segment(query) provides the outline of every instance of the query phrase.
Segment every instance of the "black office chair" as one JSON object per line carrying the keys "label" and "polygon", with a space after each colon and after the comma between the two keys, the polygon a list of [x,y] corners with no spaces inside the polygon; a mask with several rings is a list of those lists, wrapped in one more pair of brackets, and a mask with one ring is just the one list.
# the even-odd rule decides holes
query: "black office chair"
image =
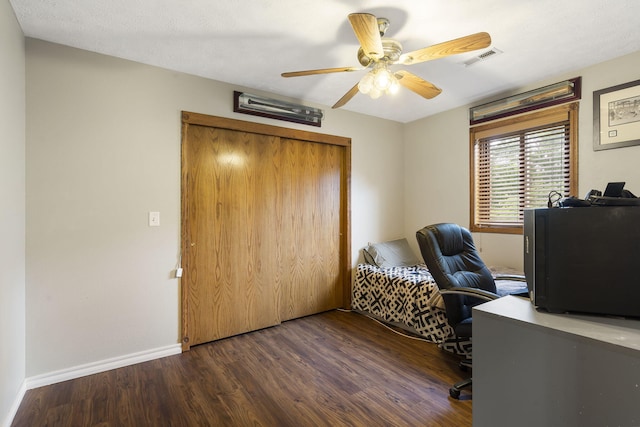
{"label": "black office chair", "polygon": [[[475,247],[471,234],[467,229],[456,224],[442,223],[427,226],[417,232],[416,236],[423,258],[443,297],[448,324],[452,327],[457,338],[469,340],[472,336],[472,309],[475,305],[498,298],[506,294],[526,295],[527,289],[523,276],[497,276],[496,280],[506,279],[505,286],[501,289],[497,285],[491,272],[484,263]],[[453,384],[450,390],[451,397],[459,399],[461,389],[472,385],[472,378]],[[461,361],[461,368],[471,367],[471,359]]]}

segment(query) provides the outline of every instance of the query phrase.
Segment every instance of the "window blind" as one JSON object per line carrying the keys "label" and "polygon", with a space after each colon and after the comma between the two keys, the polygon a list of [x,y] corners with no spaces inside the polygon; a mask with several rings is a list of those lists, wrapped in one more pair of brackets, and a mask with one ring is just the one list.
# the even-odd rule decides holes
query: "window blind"
{"label": "window blind", "polygon": [[537,129],[529,129],[516,133],[480,139],[476,143],[477,179],[476,222],[480,224],[499,226],[520,225],[523,220],[523,208],[546,207],[549,192],[554,190],[567,195],[570,187],[569,171],[569,121]]}

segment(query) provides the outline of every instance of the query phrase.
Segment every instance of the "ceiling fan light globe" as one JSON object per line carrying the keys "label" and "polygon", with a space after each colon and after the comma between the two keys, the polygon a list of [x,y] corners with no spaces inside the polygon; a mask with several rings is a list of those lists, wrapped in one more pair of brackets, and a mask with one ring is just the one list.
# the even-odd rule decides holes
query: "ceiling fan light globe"
{"label": "ceiling fan light globe", "polygon": [[400,86],[400,85],[398,81],[394,76],[390,84],[386,91],[387,94],[394,95],[399,92]]}
{"label": "ceiling fan light globe", "polygon": [[373,87],[374,83],[374,79],[371,73],[367,73],[363,77],[358,84],[358,88],[362,93],[367,94],[370,92]]}
{"label": "ceiling fan light globe", "polygon": [[393,77],[389,70],[385,68],[381,68],[376,71],[374,79],[374,87],[381,91],[385,91],[389,88],[392,83]]}
{"label": "ceiling fan light globe", "polygon": [[382,96],[383,92],[384,91],[381,91],[374,86],[373,86],[368,94],[372,99],[376,99]]}

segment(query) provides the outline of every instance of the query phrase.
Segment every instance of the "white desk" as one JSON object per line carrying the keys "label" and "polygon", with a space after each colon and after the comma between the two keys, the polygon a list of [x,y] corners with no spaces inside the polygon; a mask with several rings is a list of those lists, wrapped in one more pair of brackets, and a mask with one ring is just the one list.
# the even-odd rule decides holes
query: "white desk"
{"label": "white desk", "polygon": [[537,427],[640,426],[640,320],[565,314],[552,314],[536,310],[528,300],[509,296],[475,307],[473,313],[473,426],[478,427]]}

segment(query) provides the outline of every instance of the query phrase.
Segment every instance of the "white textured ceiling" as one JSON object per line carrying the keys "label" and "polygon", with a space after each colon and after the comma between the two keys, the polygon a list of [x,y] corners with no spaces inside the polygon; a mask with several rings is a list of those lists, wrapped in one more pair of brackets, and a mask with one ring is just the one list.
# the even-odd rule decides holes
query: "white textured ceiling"
{"label": "white textured ceiling", "polygon": [[289,78],[280,77],[281,72],[359,65],[355,54],[359,45],[346,16],[353,12],[368,12],[392,21],[386,35],[401,42],[406,52],[481,31],[490,33],[494,46],[505,53],[467,67],[463,63],[487,49],[404,67],[441,88],[443,93],[429,101],[403,88],[399,94],[374,100],[358,93],[343,109],[402,122],[408,122],[459,106],[479,102],[491,96],[640,50],[640,0],[392,0],[381,1],[307,0],[10,0],[25,35],[31,37],[248,87],[305,102],[317,103],[329,108],[358,81],[365,71]]}

